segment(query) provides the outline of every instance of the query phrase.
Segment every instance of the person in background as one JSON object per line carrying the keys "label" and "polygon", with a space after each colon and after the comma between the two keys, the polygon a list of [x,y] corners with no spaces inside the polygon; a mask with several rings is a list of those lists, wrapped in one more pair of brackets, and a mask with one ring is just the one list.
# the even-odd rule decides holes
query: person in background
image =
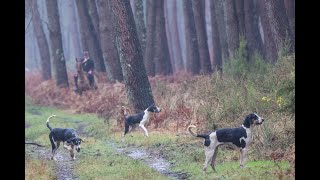
{"label": "person in background", "polygon": [[[82,64],[82,67],[83,69],[86,73],[87,77],[89,81],[90,87],[94,87],[96,90],[96,87],[94,83],[94,61],[89,57],[89,53],[88,51],[84,51],[83,53],[84,57]],[[78,74],[76,74],[74,75],[75,85],[75,92],[79,91],[78,90]]]}

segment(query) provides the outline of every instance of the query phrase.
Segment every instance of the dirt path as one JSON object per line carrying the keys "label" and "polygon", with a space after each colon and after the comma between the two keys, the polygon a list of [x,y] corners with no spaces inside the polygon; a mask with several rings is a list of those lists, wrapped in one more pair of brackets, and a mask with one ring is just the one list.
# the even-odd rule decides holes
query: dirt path
{"label": "dirt path", "polygon": [[188,174],[183,172],[174,172],[170,171],[171,163],[166,160],[159,155],[159,154],[146,150],[138,148],[132,147],[119,147],[113,142],[107,142],[107,144],[111,145],[118,153],[127,155],[128,156],[134,159],[143,161],[146,164],[160,173],[164,175],[172,178],[178,180],[184,179],[188,179]]}

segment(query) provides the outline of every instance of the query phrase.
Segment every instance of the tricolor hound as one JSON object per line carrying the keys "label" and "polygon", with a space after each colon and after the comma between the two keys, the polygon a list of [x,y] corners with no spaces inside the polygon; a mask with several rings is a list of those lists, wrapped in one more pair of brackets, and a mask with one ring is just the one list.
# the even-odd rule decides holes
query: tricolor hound
{"label": "tricolor hound", "polygon": [[205,153],[206,159],[203,167],[203,171],[206,172],[209,163],[211,160],[211,164],[210,164],[214,171],[216,171],[215,167],[215,163],[218,147],[219,146],[225,144],[230,145],[235,148],[240,149],[240,167],[243,168],[247,158],[248,147],[252,139],[252,127],[255,125],[260,125],[265,120],[256,114],[252,112],[252,114],[247,115],[241,127],[233,128],[227,128],[219,129],[209,134],[197,134],[191,131],[191,128],[197,128],[193,125],[190,125],[187,129],[193,136],[198,137],[204,138]]}

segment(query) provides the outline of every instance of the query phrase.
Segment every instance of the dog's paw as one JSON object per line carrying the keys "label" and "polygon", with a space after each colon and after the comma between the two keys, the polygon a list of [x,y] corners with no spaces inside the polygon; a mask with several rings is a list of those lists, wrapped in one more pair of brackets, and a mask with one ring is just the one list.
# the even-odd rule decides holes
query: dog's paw
{"label": "dog's paw", "polygon": [[241,167],[242,169],[246,167],[244,165],[240,165],[240,169]]}

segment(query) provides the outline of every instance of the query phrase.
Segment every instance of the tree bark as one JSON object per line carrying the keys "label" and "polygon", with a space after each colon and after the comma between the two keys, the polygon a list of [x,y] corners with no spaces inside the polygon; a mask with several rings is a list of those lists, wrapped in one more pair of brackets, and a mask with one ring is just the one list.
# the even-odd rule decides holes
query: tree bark
{"label": "tree bark", "polygon": [[61,33],[60,28],[60,24],[58,10],[57,0],[48,0],[46,1],[46,5],[48,16],[48,21],[49,35],[51,47],[51,57],[54,68],[54,76],[56,80],[56,85],[60,87],[69,87],[68,78],[66,68],[66,64],[64,55],[63,50]]}
{"label": "tree bark", "polygon": [[286,9],[286,13],[289,21],[289,23],[293,37],[294,39],[295,37],[295,0],[284,0],[284,4]]}
{"label": "tree bark", "polygon": [[190,72],[195,75],[200,73],[200,60],[198,44],[197,36],[195,26],[194,18],[192,10],[192,4],[191,0],[185,0],[181,3],[183,3],[183,11],[185,23],[186,46],[187,60],[186,58],[187,71]]}
{"label": "tree bark", "polygon": [[143,1],[144,0],[135,0],[134,3],[135,10],[134,14],[135,20],[136,25],[139,39],[139,41],[141,45],[143,56],[145,52],[146,42],[146,29],[144,21]]}
{"label": "tree bark", "polygon": [[226,0],[226,28],[229,51],[229,54],[231,58],[233,58],[236,50],[238,49],[239,45],[239,34],[238,21],[236,15],[235,7],[235,3],[234,0]]}
{"label": "tree bark", "polygon": [[88,5],[86,0],[75,0],[78,12],[80,27],[81,39],[83,51],[89,51],[89,54],[93,60],[95,65],[95,70],[98,72],[106,72],[106,68],[104,64],[102,52],[100,44],[98,40],[97,33],[95,33],[95,30],[93,24],[89,15],[88,8],[87,10]]}
{"label": "tree bark", "polygon": [[164,1],[162,0],[157,0],[156,3],[156,26],[155,33],[156,31],[155,38],[155,53],[154,57],[155,67],[155,74],[158,75],[167,75],[172,74],[172,69],[169,52],[165,28],[164,9]]}
{"label": "tree bark", "polygon": [[156,1],[152,0],[147,0],[147,32],[146,47],[144,59],[144,64],[146,68],[147,75],[150,76],[154,76],[155,74],[154,52],[155,48],[154,49],[155,41],[155,32],[156,8]]}
{"label": "tree bark", "polygon": [[198,42],[199,53],[200,61],[200,74],[208,74],[212,73],[212,69],[211,65],[209,52],[207,35],[205,23],[204,12],[205,12],[204,5],[205,0],[192,0],[192,4],[194,16],[195,25]]}
{"label": "tree bark", "polygon": [[182,57],[182,53],[181,48],[179,35],[177,17],[178,10],[177,9],[177,3],[178,2],[174,1],[172,3],[172,37],[173,45],[175,53],[174,54],[176,55],[175,64],[176,68],[175,68],[177,71],[184,70],[184,65]]}
{"label": "tree bark", "polygon": [[213,47],[213,61],[212,65],[214,70],[222,70],[222,54],[220,42],[218,23],[217,18],[217,14],[215,1],[211,1],[210,3],[211,21],[212,34],[213,44],[212,49]]}
{"label": "tree bark", "polygon": [[87,0],[88,4],[88,12],[92,22],[94,29],[95,32],[97,36],[98,41],[100,42],[99,25],[99,21],[100,21],[97,8],[96,1],[97,0]]}
{"label": "tree bark", "polygon": [[246,37],[245,26],[245,22],[244,5],[244,0],[234,0],[235,4],[236,16],[238,23],[238,28],[240,36]]}
{"label": "tree bark", "polygon": [[257,12],[256,14],[256,9],[254,6],[253,0],[245,0],[244,3],[245,24],[245,28],[247,43],[248,47],[249,55],[252,55],[255,51],[264,57],[264,54],[262,46],[262,41],[261,36],[259,30]]}
{"label": "tree bark", "polygon": [[216,0],[212,1],[209,1],[215,4],[216,16],[217,23],[219,34],[220,43],[221,47],[222,57],[222,63],[225,59],[229,58],[228,43],[227,39],[226,24],[225,0]]}
{"label": "tree bark", "polygon": [[268,19],[266,8],[263,1],[257,1],[258,5],[258,9],[262,26],[263,28],[263,32],[264,42],[263,40],[264,46],[264,51],[266,56],[266,60],[271,63],[275,63],[277,59],[277,51],[274,39],[272,34],[271,29],[269,22],[269,17]]}
{"label": "tree bark", "polygon": [[133,106],[136,112],[144,110],[149,106],[154,103],[151,87],[149,83],[145,68],[143,64],[143,58],[140,45],[137,34],[132,11],[130,5],[130,1],[116,0],[109,0],[110,6],[114,16],[116,28],[116,33],[119,53],[120,55],[120,60],[123,72],[124,80],[127,92],[128,100]]}
{"label": "tree bark", "polygon": [[41,72],[42,78],[43,80],[47,80],[51,79],[51,69],[50,54],[47,40],[45,36],[41,21],[37,3],[37,1],[33,0],[32,3],[33,13],[33,17],[32,21],[34,33],[36,37],[36,39],[38,46],[40,54],[41,68]]}
{"label": "tree bark", "polygon": [[109,1],[103,0],[97,0],[97,5],[99,12],[100,26],[101,47],[102,47],[103,57],[105,61],[107,73],[110,80],[113,81],[123,81],[123,76],[120,61],[116,44],[115,31],[112,18],[113,14],[112,15],[111,10],[109,5]]}
{"label": "tree bark", "polygon": [[282,0],[264,0],[271,30],[272,34],[274,38],[275,44],[278,51],[283,48],[287,43],[288,47],[288,52],[290,53],[294,52],[295,43],[291,32],[288,19],[286,15],[284,3]]}

